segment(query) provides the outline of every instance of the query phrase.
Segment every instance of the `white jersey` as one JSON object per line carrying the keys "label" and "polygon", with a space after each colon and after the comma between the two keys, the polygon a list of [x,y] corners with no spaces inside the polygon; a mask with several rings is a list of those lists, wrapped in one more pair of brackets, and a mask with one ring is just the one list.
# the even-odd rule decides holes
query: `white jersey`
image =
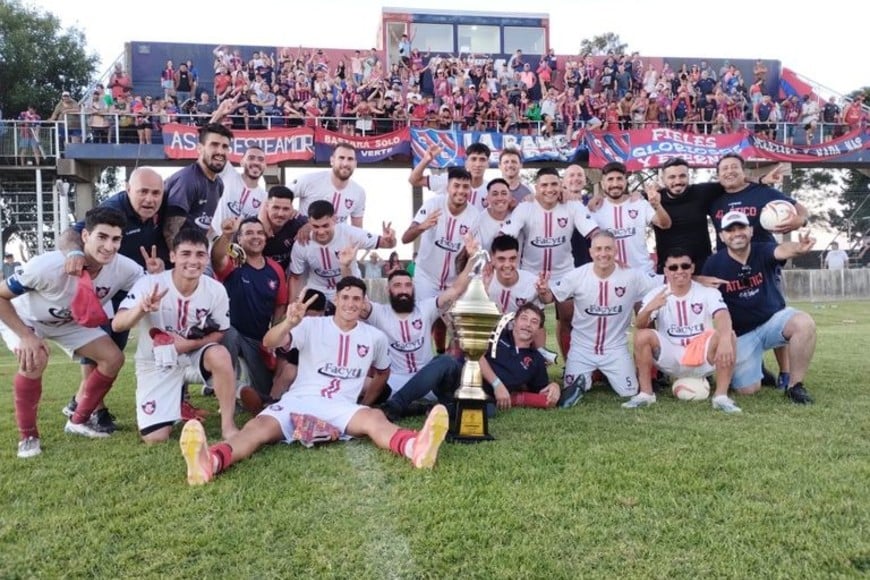
{"label": "white jersey", "polygon": [[553,279],[557,279],[571,271],[575,267],[571,250],[571,237],[574,229],[587,237],[598,228],[590,216],[586,207],[577,200],[558,204],[548,211],[538,201],[521,203],[514,209],[510,218],[501,229],[503,233],[516,237],[521,233],[526,237],[522,248],[521,269],[537,274],[541,272],[548,272]]}
{"label": "white jersey", "polygon": [[604,199],[602,205],[592,216],[598,225],[614,235],[616,243],[616,260],[625,265],[632,268],[638,268],[648,271],[653,271],[655,266],[649,252],[646,240],[647,228],[656,213],[647,200],[641,199],[634,201],[629,200],[621,204],[615,204],[609,199]]}
{"label": "white jersey", "polygon": [[432,211],[440,210],[441,214],[436,225],[421,234],[416,264],[415,276],[424,276],[440,291],[445,289],[456,279],[455,258],[458,252],[464,247],[463,236],[469,232],[477,238],[478,210],[470,204],[456,217],[448,211],[448,201],[446,196],[437,196],[425,201],[412,221],[419,224],[423,223]]}
{"label": "white jersey", "polygon": [[394,392],[402,388],[407,381],[434,358],[431,340],[431,329],[434,322],[441,315],[437,305],[437,297],[416,303],[413,312],[406,314],[397,314],[389,304],[372,303],[372,309],[367,322],[385,333],[388,338],[391,374],[389,380],[390,386]]}
{"label": "white jersey", "polygon": [[[670,343],[679,346],[687,346],[691,339],[709,329],[713,329],[713,316],[719,311],[727,308],[720,292],[716,289],[706,287],[692,280],[690,290],[686,295],[679,297],[672,295],[667,297],[665,305],[653,314],[652,319],[657,321],[656,327],[661,336],[665,336]],[[645,295],[641,304],[643,308],[661,292],[661,288],[655,288]]]}
{"label": "white jersey", "polygon": [[343,189],[336,189],[332,182],[333,172],[330,170],[304,174],[295,179],[290,187],[294,193],[295,198],[299,200],[300,213],[307,215],[309,205],[314,201],[321,200],[329,201],[333,205],[338,222],[349,222],[350,217],[363,219],[366,202],[366,194],[364,189],[356,182],[349,180]]}
{"label": "white jersey", "polygon": [[267,191],[259,185],[252,189],[247,186],[239,173],[231,164],[227,163],[220,176],[224,184],[224,189],[212,219],[213,229],[219,232],[223,221],[228,218],[242,218],[257,216],[260,208],[267,198]]}
{"label": "white jersey", "polygon": [[[483,182],[479,187],[472,187],[468,197],[468,204],[475,207],[478,211],[483,212],[489,206],[486,200],[487,194],[487,183]],[[427,176],[427,185],[430,190],[441,195],[446,194],[448,189],[448,172],[437,175],[431,175]]]}
{"label": "white jersey", "polygon": [[[52,251],[33,258],[7,280],[7,285],[11,292],[18,295],[11,301],[20,319],[56,326],[73,322],[70,305],[78,286],[78,278],[66,274],[64,270],[65,255],[61,252]],[[101,304],[106,306],[117,292],[130,290],[144,273],[142,267],[126,256],[116,255],[112,261],[103,266],[93,281],[94,290]]]}
{"label": "white jersey", "polygon": [[[340,261],[338,257],[341,250],[349,246],[357,245],[362,249],[374,249],[378,246],[379,237],[349,224],[337,223],[332,240],[324,245],[312,239],[307,245],[294,244],[291,252],[289,272],[296,275],[302,275],[309,272],[314,275],[308,277],[308,287],[323,292],[331,301],[335,295],[335,288],[337,283],[342,277]],[[352,276],[362,277],[356,260],[351,263],[350,269]]]}
{"label": "white jersey", "polygon": [[593,264],[589,263],[575,269],[567,275],[551,284],[551,290],[558,301],[574,299],[574,312],[572,322],[571,347],[595,354],[600,355],[627,348],[627,333],[632,317],[634,305],[652,288],[663,285],[663,278],[637,269],[617,267],[607,278],[602,279],[595,273]]}
{"label": "white jersey", "polygon": [[532,302],[539,306],[542,306],[539,299],[536,286],[537,282],[537,276],[527,271],[522,270],[518,270],[519,278],[516,283],[511,286],[505,286],[498,281],[497,276],[494,275],[487,290],[490,299],[494,301],[502,313],[516,312],[521,306],[528,302]]}
{"label": "white jersey", "polygon": [[209,316],[222,332],[230,327],[228,295],[223,285],[212,278],[204,275],[200,277],[198,286],[190,296],[183,296],[175,286],[172,280],[172,269],[158,274],[149,274],[140,278],[119,306],[119,310],[134,308],[141,300],[142,296],[151,293],[156,285],[160,293],[168,288],[168,292],[161,300],[159,310],[148,313],[141,319],[138,325],[139,332],[135,357],[137,361],[154,362],[153,344],[149,332],[151,328],[157,328],[171,334],[185,336],[194,327],[202,327]]}
{"label": "white jersey", "polygon": [[[510,219],[511,213],[509,212],[504,220],[497,220],[490,215],[488,211],[483,211],[479,214],[478,223],[478,233],[482,249],[490,251],[493,240],[499,235],[505,222]],[[519,247],[522,249],[524,238],[521,232],[518,238]]]}
{"label": "white jersey", "polygon": [[387,370],[390,364],[387,338],[381,331],[360,321],[350,332],[343,332],[336,325],[333,317],[305,317],[290,333],[292,340],[291,345],[299,350],[298,374],[287,394],[289,398],[305,398],[309,397],[324,398],[355,404],[371,367],[381,370]]}

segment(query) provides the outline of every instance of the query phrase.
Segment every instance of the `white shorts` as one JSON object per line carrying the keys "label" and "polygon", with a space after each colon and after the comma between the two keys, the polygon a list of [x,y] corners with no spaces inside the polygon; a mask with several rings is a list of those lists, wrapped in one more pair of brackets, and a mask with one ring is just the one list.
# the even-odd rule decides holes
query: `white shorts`
{"label": "white shorts", "polygon": [[265,416],[273,418],[280,424],[285,443],[293,443],[294,426],[291,419],[291,414],[294,413],[313,416],[328,423],[340,431],[342,436],[346,436],[346,428],[352,417],[361,409],[368,409],[368,407],[337,399],[330,399],[314,395],[300,396],[295,395],[292,390],[285,393],[280,400],[264,409],[258,416]]}
{"label": "white shorts", "polygon": [[181,419],[181,390],[186,378],[198,378],[198,382],[206,382],[205,371],[202,365],[202,358],[205,351],[218,343],[210,343],[193,352],[178,356],[177,365],[170,368],[157,366],[153,362],[137,360],[135,369],[136,379],[136,402],[137,424],[140,431],[145,430],[152,426],[164,424],[171,424]]}
{"label": "white shorts", "polygon": [[658,338],[660,347],[660,354],[658,359],[654,360],[655,366],[664,373],[674,378],[694,377],[699,378],[703,378],[715,374],[715,367],[708,362],[706,357],[710,347],[710,342],[714,335],[712,334],[707,338],[704,345],[705,359],[704,363],[699,366],[686,366],[680,363],[685,351],[685,347],[675,345],[666,338],[663,334],[658,331],[654,331]]}
{"label": "white shorts", "polygon": [[615,350],[603,355],[596,355],[575,347],[575,341],[572,341],[572,347],[568,355],[565,367],[564,387],[568,386],[581,374],[585,376],[587,389],[592,385],[592,373],[596,370],[600,370],[605,376],[613,389],[619,396],[630,397],[638,393],[638,382],[635,365],[627,346],[620,350]]}
{"label": "white shorts", "polygon": [[[51,325],[29,320],[22,320],[26,325],[31,328],[38,337],[51,340],[57,344],[73,359],[78,349],[92,342],[108,335],[101,328],[87,328],[73,322],[69,322],[59,325]],[[20,344],[20,339],[17,334],[0,322],[0,332],[5,343],[12,352],[16,351]]]}

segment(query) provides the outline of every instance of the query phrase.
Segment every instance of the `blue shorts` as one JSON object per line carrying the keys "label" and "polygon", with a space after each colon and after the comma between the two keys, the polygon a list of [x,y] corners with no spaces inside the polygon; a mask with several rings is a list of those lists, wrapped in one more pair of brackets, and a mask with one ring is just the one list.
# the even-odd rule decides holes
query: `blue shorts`
{"label": "blue shorts", "polygon": [[786,307],[775,314],[763,324],[757,328],[737,338],[737,357],[731,384],[732,388],[738,390],[751,387],[759,383],[762,377],[762,360],[764,351],[788,344],[788,340],[783,336],[785,326],[798,311],[790,307]]}

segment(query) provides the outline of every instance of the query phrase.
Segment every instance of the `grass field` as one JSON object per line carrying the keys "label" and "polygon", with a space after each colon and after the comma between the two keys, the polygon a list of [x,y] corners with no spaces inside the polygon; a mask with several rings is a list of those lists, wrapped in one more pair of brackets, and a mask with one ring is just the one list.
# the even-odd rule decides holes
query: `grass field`
{"label": "grass field", "polygon": [[[615,395],[598,387],[574,409],[553,411],[513,410],[490,421],[495,443],[445,446],[434,471],[414,471],[408,462],[361,441],[308,449],[280,445],[264,450],[203,488],[188,488],[177,442],[149,448],[137,442],[133,404],[132,364],[126,366],[108,402],[124,429],[108,440],[95,441],[64,435],[60,409],[78,385],[78,369],[55,348],[45,384],[40,416],[44,453],[27,461],[15,458],[16,433],[10,385],[15,363],[7,352],[0,357],[0,380],[5,386],[0,404],[0,578],[110,577],[521,578],[639,577],[820,578],[870,575],[870,342],[870,302],[798,305],[814,315],[819,327],[818,352],[806,383],[817,404],[799,408],[771,389],[738,401],[744,412],[736,417],[712,412],[708,403],[682,403],[665,394],[654,407],[633,411],[622,410]],[[196,396],[193,403],[216,410],[216,401]],[[206,424],[211,437],[220,434],[215,415]]]}

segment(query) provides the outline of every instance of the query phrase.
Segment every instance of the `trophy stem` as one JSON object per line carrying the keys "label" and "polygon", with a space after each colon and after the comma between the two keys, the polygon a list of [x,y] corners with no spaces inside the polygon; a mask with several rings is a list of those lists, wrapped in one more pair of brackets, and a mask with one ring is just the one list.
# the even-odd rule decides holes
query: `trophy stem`
{"label": "trophy stem", "polygon": [[460,386],[455,393],[455,398],[460,399],[487,400],[487,396],[482,386],[482,378],[479,361],[469,359],[464,363],[461,375]]}

